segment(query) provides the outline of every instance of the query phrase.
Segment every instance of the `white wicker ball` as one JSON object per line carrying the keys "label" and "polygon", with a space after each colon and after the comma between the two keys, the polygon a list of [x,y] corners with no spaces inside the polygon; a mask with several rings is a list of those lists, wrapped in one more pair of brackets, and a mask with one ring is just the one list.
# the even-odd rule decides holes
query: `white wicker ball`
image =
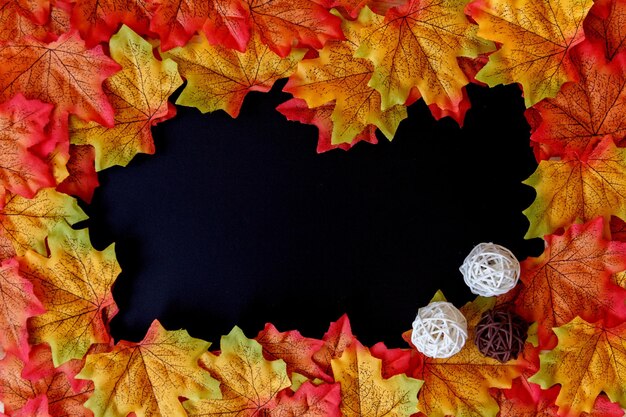
{"label": "white wicker ball", "polygon": [[413,328],[411,340],[417,349],[425,355],[434,358],[447,358],[459,352],[465,344],[467,337],[467,321],[463,315],[453,304],[443,301],[432,302],[425,307],[420,308],[416,318],[413,323]]}
{"label": "white wicker ball", "polygon": [[474,247],[459,269],[463,275],[465,281],[472,293],[483,296],[494,296],[503,294],[514,288],[519,279],[520,273],[520,263],[509,250],[499,245],[491,243],[481,243]]}

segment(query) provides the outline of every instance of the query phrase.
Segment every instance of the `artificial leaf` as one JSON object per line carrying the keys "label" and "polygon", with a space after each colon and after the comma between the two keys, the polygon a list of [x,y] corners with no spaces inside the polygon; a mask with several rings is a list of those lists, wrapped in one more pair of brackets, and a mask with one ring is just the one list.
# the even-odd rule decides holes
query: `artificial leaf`
{"label": "artificial leaf", "polygon": [[144,33],[148,32],[152,15],[148,8],[148,0],[77,0],[72,9],[71,23],[80,33],[88,48],[92,48],[102,42],[108,42],[112,35],[117,32],[120,26],[124,24],[130,27],[135,31],[140,33]]}
{"label": "artificial leaf", "polygon": [[47,42],[55,40],[61,34],[69,30],[69,14],[63,7],[53,7],[50,12],[50,19],[44,24],[39,24],[21,13],[19,8],[16,2],[9,2],[0,7],[0,42],[21,42],[27,37],[31,36],[41,41]]}
{"label": "artificial leaf", "polygon": [[9,239],[18,255],[22,255],[28,250],[33,250],[43,255],[47,255],[45,239],[52,228],[59,224],[75,224],[88,218],[79,207],[75,199],[52,189],[47,188],[39,191],[33,199],[27,199],[17,195],[8,194],[4,208],[0,213],[0,229],[5,237]]}
{"label": "artificial leaf", "polygon": [[4,0],[0,3],[0,7],[7,5],[12,4],[18,9],[21,14],[40,24],[45,23],[48,19],[50,7],[50,0]]}
{"label": "artificial leaf", "polygon": [[555,384],[561,384],[561,389],[555,403],[559,406],[559,414],[576,416],[583,412],[590,412],[599,394],[604,391],[612,401],[619,403],[622,407],[626,407],[626,335],[626,322],[612,328],[605,328],[603,321],[593,324],[589,323],[578,316],[568,324],[554,329],[559,341],[555,348],[540,355],[541,365],[540,371],[531,378],[532,382],[538,383],[545,389]]}
{"label": "artificial leaf", "polygon": [[217,398],[185,401],[184,405],[189,417],[215,415],[226,417],[230,416],[235,417],[256,416],[272,409],[275,404],[278,393],[291,385],[286,370],[286,364],[283,360],[268,361],[263,356],[263,350],[260,344],[254,340],[246,338],[239,328],[235,327],[229,334],[221,338],[220,351],[219,356],[207,352],[200,360],[201,365],[210,371],[212,376],[216,378],[220,383],[222,398]]}
{"label": "artificial leaf", "polygon": [[320,365],[324,373],[332,376],[332,360],[341,357],[346,349],[358,341],[352,333],[350,323],[348,317],[344,314],[337,321],[330,324],[329,329],[324,335],[322,339],[325,343],[313,356],[313,360]]}
{"label": "artificial leaf", "polygon": [[602,318],[617,317],[622,321],[626,319],[626,309],[624,305],[626,291],[610,281],[612,274],[626,269],[626,243],[607,241],[602,237],[604,225],[602,217],[585,224],[574,224],[561,235],[549,235],[545,237],[546,247],[544,252],[539,258],[529,258],[521,263],[521,279],[523,286],[516,300],[516,311],[529,322],[538,322],[540,341],[550,334],[553,327],[562,326],[578,316],[590,321],[596,321]]}
{"label": "artificial leaf", "polygon": [[198,31],[202,29],[211,44],[217,44],[244,52],[250,36],[250,31],[247,8],[241,0],[208,0],[204,1],[184,0],[154,0],[155,11],[150,28],[160,36],[162,50],[166,51],[179,46],[184,46],[194,35]]}
{"label": "artificial leaf", "polygon": [[293,45],[321,49],[328,40],[334,40],[342,39],[341,20],[315,1],[311,0],[274,0],[270,1],[256,0],[245,0],[248,7],[253,32],[259,35],[263,43],[276,53],[282,57],[287,57],[291,52]]}
{"label": "artificial leaf", "polygon": [[99,183],[95,167],[95,149],[89,145],[71,145],[70,150],[70,158],[67,163],[68,177],[63,180],[57,187],[57,191],[79,197],[85,202],[90,203],[94,192]]}
{"label": "artificial leaf", "polygon": [[266,359],[271,361],[281,359],[286,363],[288,374],[296,372],[308,378],[313,379],[318,378],[329,382],[330,378],[323,372],[318,364],[314,362],[312,357],[315,352],[319,351],[324,344],[321,340],[303,337],[298,331],[279,332],[272,324],[268,323],[255,339],[263,347],[263,354]]}
{"label": "artificial leaf", "polygon": [[362,141],[377,144],[376,129],[375,125],[368,125],[361,133],[356,135],[354,139],[351,143],[344,143],[332,144],[331,140],[333,128],[333,122],[331,118],[335,107],[334,103],[322,105],[314,108],[310,108],[303,99],[293,98],[279,105],[276,109],[289,120],[298,121],[305,124],[311,124],[317,127],[319,132],[318,136],[317,153],[322,153],[337,148],[347,150],[351,148],[357,143]]}
{"label": "artificial leaf", "polygon": [[586,221],[602,216],[609,220],[612,214],[626,220],[626,201],[623,197],[626,193],[626,150],[617,148],[608,135],[590,152],[582,155],[571,155],[559,160],[541,161],[537,169],[524,183],[535,188],[536,198],[524,212],[530,223],[526,238],[542,237],[577,221]]}
{"label": "artificial leaf", "polygon": [[584,22],[584,28],[586,39],[604,52],[607,59],[611,60],[620,52],[626,50],[626,1],[622,0],[596,0]]}
{"label": "artificial leaf", "polygon": [[29,347],[28,342],[27,319],[34,316],[41,314],[45,311],[39,300],[35,297],[31,283],[19,274],[19,263],[14,258],[0,263],[0,346],[3,351],[16,356],[24,360],[28,358]]}
{"label": "artificial leaf", "polygon": [[489,56],[489,62],[478,74],[476,78],[492,87],[499,84],[518,83],[522,85],[526,107],[530,107],[546,97],[554,97],[563,83],[572,80],[572,63],[569,55],[570,49],[584,38],[582,23],[593,3],[593,0],[522,0],[514,2],[503,0],[474,0],[467,8],[480,27],[478,35],[502,45],[500,49]]}
{"label": "artificial leaf", "polygon": [[407,349],[397,348],[391,349],[387,348],[383,342],[379,342],[371,347],[370,350],[371,354],[382,361],[382,375],[385,379],[395,375],[408,373],[411,369],[415,369],[421,366],[421,361],[423,360],[423,356],[419,355],[415,349]]}
{"label": "artificial leaf", "polygon": [[49,140],[44,133],[44,128],[48,122],[52,106],[36,100],[27,100],[19,93],[9,101],[0,104],[0,201],[4,200],[5,190],[31,199],[40,188],[54,185],[54,180],[44,160],[33,152],[29,151],[31,147]]}
{"label": "artificial leaf", "polygon": [[114,244],[102,251],[97,251],[91,245],[87,229],[75,230],[65,224],[61,224],[50,231],[47,242],[51,256],[47,258],[29,250],[20,260],[21,273],[33,283],[35,294],[40,300],[47,312],[32,319],[29,322],[29,333],[34,344],[45,342],[51,345],[55,367],[74,358],[81,359],[93,343],[110,343],[108,323],[118,310],[111,293],[113,283],[121,271],[115,257]]}
{"label": "artificial leaf", "polygon": [[341,401],[340,384],[322,384],[318,386],[314,385],[310,381],[305,381],[292,396],[288,390],[284,390],[279,393],[276,406],[268,412],[270,417],[315,417],[319,416],[330,417],[340,417],[341,413],[339,408]]}
{"label": "artificial leaf", "polygon": [[309,107],[317,107],[334,101],[335,105],[331,117],[333,124],[331,144],[350,143],[370,124],[376,125],[391,140],[399,124],[407,115],[405,106],[399,105],[391,107],[385,111],[381,110],[381,94],[368,85],[374,70],[372,63],[366,59],[353,57],[361,41],[365,25],[371,21],[369,9],[363,9],[357,22],[344,21],[342,27],[347,41],[329,41],[319,52],[319,58],[302,60],[299,64],[297,70],[290,78],[284,90],[291,93],[296,97],[306,100]]}
{"label": "artificial leaf", "polygon": [[304,50],[293,51],[287,58],[281,58],[269,50],[267,46],[261,44],[258,35],[252,38],[245,53],[219,46],[211,46],[204,35],[193,38],[184,48],[175,48],[163,55],[169,57],[178,63],[181,75],[187,80],[187,84],[175,104],[196,107],[204,113],[220,109],[224,110],[232,117],[238,116],[244,98],[249,91],[268,92],[276,80],[289,76],[295,69],[297,62],[304,56]]}
{"label": "artificial leaf", "polygon": [[471,24],[464,13],[466,0],[410,0],[402,6],[390,9],[385,17],[366,12],[367,19],[372,20],[366,26],[364,38],[357,52],[358,56],[370,59],[375,66],[370,85],[379,91],[382,97],[382,109],[387,109],[397,104],[405,104],[413,88],[417,89],[428,106],[434,104],[452,114],[458,113],[463,99],[463,88],[469,81],[459,66],[456,58],[464,56],[472,58],[493,49],[493,44],[476,36],[477,25]]}
{"label": "artificial leaf", "polygon": [[556,97],[544,100],[533,107],[540,117],[540,122],[531,135],[531,140],[544,146],[549,152],[544,158],[574,153],[581,155],[589,151],[606,135],[611,135],[618,141],[626,136],[626,54],[610,63],[604,63],[604,57],[597,53],[597,48],[587,43],[576,48],[572,55],[572,61],[578,75],[578,82],[566,83]]}
{"label": "artificial leaf", "polygon": [[381,361],[371,355],[368,349],[359,343],[354,343],[345,350],[340,358],[332,360],[332,367],[335,380],[341,384],[341,392],[342,396],[341,409],[342,414],[347,417],[358,416],[371,417],[394,416],[392,417],[411,416],[417,412],[417,395],[423,382],[402,374],[385,379],[381,376]]}
{"label": "artificial leaf", "polygon": [[103,88],[115,111],[115,124],[113,128],[108,128],[95,122],[85,122],[72,118],[70,126],[70,139],[73,144],[92,145],[96,151],[96,170],[100,170],[116,165],[126,166],[137,153],[153,154],[155,149],[151,131],[152,126],[174,115],[175,111],[168,101],[169,96],[183,83],[178,73],[176,63],[170,59],[158,60],[154,57],[151,45],[126,26],[123,26],[117,34],[111,38],[110,45],[111,57],[124,68],[105,81]]}
{"label": "artificial leaf", "polygon": [[85,404],[95,415],[103,417],[118,417],[134,413],[138,417],[168,416],[175,417],[185,417],[186,415],[178,397],[193,399],[214,397],[219,391],[217,382],[205,371],[198,366],[198,359],[209,347],[210,343],[190,337],[186,330],[167,331],[155,319],[142,342],[136,343],[121,341],[110,352],[88,355],[83,369],[76,377],[93,380],[95,386],[94,393]]}
{"label": "artificial leaf", "polygon": [[[17,255],[10,240],[7,238],[0,227],[0,262],[3,262],[12,258],[16,257]],[[0,352],[0,358],[2,355]]]}
{"label": "artificial leaf", "polygon": [[111,126],[113,122],[113,111],[101,87],[102,81],[120,68],[103,53],[101,47],[87,49],[75,30],[60,36],[58,40],[47,44],[32,38],[26,38],[20,41],[7,43],[0,46],[0,59],[3,64],[0,68],[0,100],[6,100],[21,92],[31,99],[38,99],[55,105],[57,114],[72,113],[83,119],[96,121],[104,125]]}

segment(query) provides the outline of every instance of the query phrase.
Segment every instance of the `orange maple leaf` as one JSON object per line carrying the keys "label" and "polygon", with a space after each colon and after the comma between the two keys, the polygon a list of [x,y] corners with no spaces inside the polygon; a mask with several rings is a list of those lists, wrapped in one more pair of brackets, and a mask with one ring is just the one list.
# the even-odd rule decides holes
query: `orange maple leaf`
{"label": "orange maple leaf", "polygon": [[341,417],[340,409],[341,397],[339,384],[321,384],[317,386],[307,380],[294,394],[290,394],[290,390],[284,390],[279,393],[276,406],[267,413],[271,417]]}
{"label": "orange maple leaf", "polygon": [[56,114],[72,113],[85,120],[93,120],[110,127],[113,123],[113,111],[101,87],[102,81],[118,70],[118,65],[105,55],[99,46],[88,51],[75,30],[60,36],[58,40],[48,43],[29,38],[0,45],[0,59],[3,63],[0,67],[0,101],[5,101],[22,91],[26,97],[54,104]]}
{"label": "orange maple leaf", "polygon": [[245,53],[219,46],[211,46],[204,35],[193,38],[184,48],[175,48],[163,54],[178,63],[180,74],[187,80],[187,84],[175,104],[195,107],[204,113],[220,109],[224,110],[232,117],[237,117],[246,94],[251,91],[268,92],[277,79],[288,77],[294,70],[297,63],[304,55],[304,50],[293,51],[287,58],[282,58],[270,51],[268,47],[262,44],[258,36],[251,38]]}
{"label": "orange maple leaf", "polygon": [[10,240],[6,237],[0,226],[0,263],[15,257],[17,255]]}
{"label": "orange maple leaf", "polygon": [[345,350],[357,342],[356,337],[352,334],[351,327],[348,317],[344,314],[335,322],[331,323],[328,330],[324,335],[322,339],[324,344],[318,351],[313,354],[313,360],[321,366],[324,373],[332,377],[332,360],[340,358]]}
{"label": "orange maple leaf", "polygon": [[590,413],[599,394],[604,391],[612,401],[619,403],[622,408],[626,406],[626,323],[608,329],[602,321],[592,324],[576,316],[570,323],[554,329],[559,341],[555,348],[540,355],[541,368],[530,380],[541,385],[544,390],[555,384],[561,384],[561,389],[556,400],[561,416],[577,416],[584,412]]}
{"label": "orange maple leaf", "polygon": [[179,75],[176,63],[169,59],[158,60],[154,57],[151,45],[126,26],[123,26],[117,34],[111,38],[110,49],[112,58],[121,65],[122,70],[106,80],[104,84],[104,90],[115,111],[115,125],[111,129],[94,122],[85,122],[72,118],[70,125],[70,141],[74,144],[95,146],[96,154],[96,170],[100,171],[115,165],[126,166],[137,153],[153,154],[155,149],[151,131],[152,126],[174,115],[176,111],[168,101],[169,96],[183,83]]}
{"label": "orange maple leaf", "polygon": [[50,0],[2,0],[0,3],[0,8],[7,7],[12,7],[19,11],[19,13],[35,22],[39,24],[43,24],[47,22],[49,17],[50,4]]}
{"label": "orange maple leaf", "polygon": [[96,251],[91,245],[87,229],[75,230],[63,223],[51,230],[47,240],[50,256],[46,258],[35,252],[30,251],[20,258],[20,272],[33,283],[34,292],[45,308],[45,313],[29,320],[29,333],[33,344],[46,342],[51,346],[55,367],[72,359],[81,359],[94,343],[109,343],[111,339],[108,330],[109,321],[118,312],[111,293],[113,283],[121,271],[116,259],[113,244],[103,251]]}
{"label": "orange maple leaf", "polygon": [[526,107],[530,107],[546,97],[554,97],[563,83],[572,80],[572,65],[569,55],[570,49],[584,38],[582,23],[593,3],[593,0],[525,0],[514,2],[503,0],[476,0],[468,5],[468,11],[480,27],[477,35],[501,44],[501,49],[490,55],[488,64],[478,73],[476,78],[492,87],[499,84],[508,84],[516,82],[522,85]]}
{"label": "orange maple leaf", "polygon": [[581,155],[571,155],[559,160],[541,161],[537,169],[524,183],[535,188],[537,194],[535,200],[524,212],[530,223],[526,238],[542,237],[577,221],[586,221],[602,216],[609,220],[612,214],[626,220],[626,180],[626,150],[616,147],[611,137],[607,136],[599,142],[592,152]]}
{"label": "orange maple leaf", "polygon": [[95,149],[89,145],[71,145],[69,152],[70,157],[66,165],[67,170],[69,175],[56,187],[57,191],[70,195],[77,196],[87,203],[91,202],[95,188],[99,186],[99,182],[95,168]]}
{"label": "orange maple leaf", "polygon": [[611,60],[621,52],[626,50],[626,0],[596,0],[584,22],[584,29],[587,40],[604,52],[607,59]]}
{"label": "orange maple leaf", "polygon": [[466,0],[411,0],[402,6],[390,9],[386,16],[370,15],[372,22],[367,25],[357,56],[370,59],[375,66],[370,85],[379,91],[382,97],[382,109],[385,110],[397,104],[405,104],[413,88],[417,89],[428,106],[433,104],[451,114],[460,113],[463,100],[463,88],[469,82],[456,59],[463,56],[472,58],[493,49],[493,45],[477,36],[477,26],[470,23],[464,12]]}
{"label": "orange maple leaf", "polygon": [[70,26],[70,17],[68,11],[61,7],[52,7],[50,11],[50,16],[48,21],[43,24],[39,24],[21,13],[19,7],[16,2],[9,2],[0,7],[0,42],[4,43],[13,42],[22,42],[27,37],[31,36],[41,41],[48,42],[57,39],[59,35],[69,30]]}
{"label": "orange maple leaf", "polygon": [[612,135],[618,142],[626,136],[626,55],[624,54],[609,63],[604,62],[604,57],[598,53],[597,48],[590,44],[583,44],[573,50],[571,59],[578,75],[578,81],[565,84],[556,96],[542,101],[534,106],[540,117],[540,122],[531,135],[531,140],[540,144],[546,153],[545,160],[552,156],[562,156],[568,153],[581,155],[589,151],[606,135]]}
{"label": "orange maple leaf", "polygon": [[84,405],[97,415],[103,417],[118,417],[134,413],[138,417],[156,417],[161,416],[186,417],[185,412],[178,397],[193,399],[210,398],[219,395],[218,383],[205,371],[198,366],[198,359],[209,347],[210,343],[190,337],[186,330],[167,331],[155,319],[141,343],[121,341],[109,352],[88,355],[84,367],[76,378],[93,380],[95,386],[94,393]]}

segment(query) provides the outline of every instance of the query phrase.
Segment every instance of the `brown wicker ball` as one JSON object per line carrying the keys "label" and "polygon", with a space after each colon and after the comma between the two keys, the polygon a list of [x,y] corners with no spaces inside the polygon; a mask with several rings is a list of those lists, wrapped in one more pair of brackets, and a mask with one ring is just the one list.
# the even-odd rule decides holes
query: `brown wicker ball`
{"label": "brown wicker ball", "polygon": [[523,349],[526,338],[529,325],[519,316],[511,311],[507,308],[496,308],[484,313],[481,318],[475,329],[475,337],[474,341],[481,353],[486,356],[496,359],[501,362],[506,362],[517,357]]}

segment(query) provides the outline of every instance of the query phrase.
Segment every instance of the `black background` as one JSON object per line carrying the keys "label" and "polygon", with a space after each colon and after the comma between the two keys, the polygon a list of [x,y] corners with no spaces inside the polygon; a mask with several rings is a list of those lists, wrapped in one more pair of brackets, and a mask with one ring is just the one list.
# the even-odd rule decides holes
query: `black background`
{"label": "black background", "polygon": [[378,146],[362,143],[346,153],[340,149],[316,155],[317,128],[288,121],[274,108],[290,96],[281,92],[282,79],[269,94],[252,93],[247,96],[240,115],[235,121],[222,111],[202,115],[197,109],[178,107],[178,116],[153,128],[157,152],[154,156],[138,155],[127,168],[116,167],[100,172],[100,186],[91,205],[85,207],[92,241],[99,250],[113,242],[123,271],[114,286],[114,297],[121,309],[110,325],[115,339],[140,341],[154,318],[170,330],[185,328],[194,336],[216,343],[237,324],[251,338],[269,321],[282,331],[296,329],[306,336],[320,338],[331,323],[347,312],[354,332],[366,346],[382,340],[392,347],[406,346],[399,335],[410,326],[419,307],[426,305],[437,289],[442,289],[448,300],[460,306],[474,298],[464,284],[458,268],[473,246],[481,242],[495,242],[510,248],[519,259],[540,255],[542,240],[523,240],[528,224],[522,212],[534,199],[534,191],[521,183],[537,167],[529,145],[529,128],[523,116],[523,100],[518,86],[487,88],[470,85],[468,91],[472,104],[462,128],[448,118],[436,122],[422,101],[409,107],[409,118],[402,122],[392,143],[381,137]]}

